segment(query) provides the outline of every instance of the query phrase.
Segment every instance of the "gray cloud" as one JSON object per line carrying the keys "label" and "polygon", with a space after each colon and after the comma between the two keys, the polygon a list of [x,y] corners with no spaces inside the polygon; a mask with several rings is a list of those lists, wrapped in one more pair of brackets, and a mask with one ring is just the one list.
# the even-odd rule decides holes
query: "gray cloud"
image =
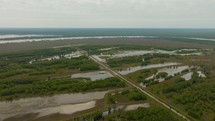
{"label": "gray cloud", "polygon": [[155,28],[164,27],[166,28],[171,27],[208,28],[208,27],[215,28],[215,0],[0,0],[0,27],[157,27]]}

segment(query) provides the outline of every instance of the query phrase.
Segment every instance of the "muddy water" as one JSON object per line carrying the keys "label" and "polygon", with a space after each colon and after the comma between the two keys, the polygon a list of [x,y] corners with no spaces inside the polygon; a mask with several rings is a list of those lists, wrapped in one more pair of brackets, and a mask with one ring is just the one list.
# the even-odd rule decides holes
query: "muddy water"
{"label": "muddy water", "polygon": [[[43,116],[46,114],[49,115],[47,114],[58,112],[58,113],[63,111],[64,110],[65,112],[70,114],[80,110],[77,110],[77,106],[80,107],[78,106],[83,107],[79,109],[83,110],[91,108],[95,106],[95,102],[91,102],[97,100],[98,100],[103,98],[104,96],[108,91],[104,91],[100,92],[93,92],[82,94],[84,93],[69,94],[65,94],[57,95],[49,97],[40,97],[21,99],[16,101],[10,102],[0,102],[0,121],[1,121],[10,117],[16,116],[20,116],[28,114],[37,113],[38,113]],[[80,104],[81,105],[76,105],[76,104]],[[87,103],[84,102],[89,102]],[[82,104],[79,103],[84,103]]]}

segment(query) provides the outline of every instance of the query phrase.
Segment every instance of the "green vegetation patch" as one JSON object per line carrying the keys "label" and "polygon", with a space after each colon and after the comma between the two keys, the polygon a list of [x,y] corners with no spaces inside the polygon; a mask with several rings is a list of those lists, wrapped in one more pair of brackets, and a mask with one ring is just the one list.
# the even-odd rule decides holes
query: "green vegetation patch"
{"label": "green vegetation patch", "polygon": [[55,79],[43,80],[28,78],[28,79],[8,80],[4,80],[0,81],[0,100],[11,100],[26,97],[39,96],[43,96],[56,94],[61,93],[83,92],[88,91],[102,89],[102,90],[106,89],[124,87],[125,83],[118,79],[113,77],[114,78],[108,78],[103,80],[91,81],[85,81],[70,79],[69,78]]}
{"label": "green vegetation patch", "polygon": [[20,59],[20,62],[22,58],[22,60],[34,58],[41,58],[41,56],[44,57],[48,57],[58,55],[66,54],[76,51],[77,49],[69,47],[66,47],[62,48],[54,48],[46,49],[36,50],[26,51],[13,53],[4,55],[0,55],[0,58],[15,59],[14,61],[17,61],[17,59]]}
{"label": "green vegetation patch", "polygon": [[63,58],[55,60],[48,61],[48,60],[41,61],[37,61],[31,64],[27,63],[11,62],[11,59],[5,60],[8,64],[7,66],[3,66],[3,68],[0,68],[0,79],[4,79],[11,78],[17,76],[23,76],[22,78],[28,77],[32,77],[33,78],[36,76],[40,76],[44,79],[50,77],[55,77],[58,75],[66,76],[72,74],[72,71],[77,71],[75,72],[82,71],[89,71],[98,70],[100,69],[98,64],[88,58],[89,57],[84,56],[80,56],[82,57],[67,59],[68,58]]}
{"label": "green vegetation patch", "polygon": [[146,94],[142,94],[144,93],[139,91],[140,90],[132,89],[134,90],[130,90],[124,91],[123,90],[122,95],[127,97],[131,100],[139,101],[141,100],[145,100],[148,98],[144,95]]}
{"label": "green vegetation patch", "polygon": [[116,103],[125,103],[139,101],[144,101],[148,98],[143,93],[136,89],[129,89],[127,90],[128,89],[124,90],[121,92],[117,91],[113,93],[109,93],[107,97],[109,102],[109,103],[113,104]]}
{"label": "green vegetation patch", "polygon": [[137,56],[133,57],[129,57],[119,58],[108,59],[107,61],[107,64],[111,67],[119,67],[126,64],[141,63],[143,62],[143,57]]}
{"label": "green vegetation patch", "polygon": [[143,108],[138,108],[137,110],[129,111],[121,113],[120,114],[111,116],[107,118],[107,121],[178,121],[174,116],[164,109],[160,108],[147,108],[149,109]]}
{"label": "green vegetation patch", "polygon": [[142,83],[143,81],[143,83],[147,81],[145,79],[151,76],[156,73],[157,73],[157,70],[155,69],[145,69],[147,70],[142,70],[129,74],[125,76],[129,78],[129,79],[138,83]]}
{"label": "green vegetation patch", "polygon": [[149,90],[155,94],[159,96],[184,112],[185,112],[195,120],[204,121],[213,121],[215,118],[215,83],[213,78],[200,78],[196,72],[194,72],[194,73],[191,80],[190,81],[186,81],[183,79],[179,77],[174,78],[162,84],[158,85],[154,85],[151,87],[149,87]]}

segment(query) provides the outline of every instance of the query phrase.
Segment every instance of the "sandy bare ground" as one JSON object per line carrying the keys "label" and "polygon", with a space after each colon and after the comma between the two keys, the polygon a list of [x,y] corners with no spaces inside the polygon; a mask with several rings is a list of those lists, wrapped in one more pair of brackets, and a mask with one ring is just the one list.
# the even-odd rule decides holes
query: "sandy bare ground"
{"label": "sandy bare ground", "polygon": [[158,39],[140,38],[119,38],[117,39],[88,39],[68,40],[50,41],[31,42],[18,43],[2,44],[0,44],[0,53],[4,53],[20,51],[27,50],[40,49],[53,47],[58,46],[72,45],[83,44],[124,44],[134,44],[150,46],[155,47],[184,47],[203,48],[215,48],[214,45],[204,44],[192,43],[186,42],[174,41]]}

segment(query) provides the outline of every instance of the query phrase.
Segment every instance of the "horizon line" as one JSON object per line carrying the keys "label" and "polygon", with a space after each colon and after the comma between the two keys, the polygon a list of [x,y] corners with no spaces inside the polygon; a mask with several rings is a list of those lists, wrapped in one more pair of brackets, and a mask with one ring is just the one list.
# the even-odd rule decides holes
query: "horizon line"
{"label": "horizon line", "polygon": [[186,27],[188,28],[184,27],[185,28],[179,27],[174,27],[176,28],[171,27],[167,28],[169,27],[164,28],[164,27],[159,28],[151,27],[152,28],[148,27],[146,28],[140,27],[142,28],[138,27],[94,27],[96,28],[92,27],[85,27],[87,28],[83,27],[73,27],[75,28],[71,27],[0,27],[0,29],[215,29],[215,28],[192,28]]}

